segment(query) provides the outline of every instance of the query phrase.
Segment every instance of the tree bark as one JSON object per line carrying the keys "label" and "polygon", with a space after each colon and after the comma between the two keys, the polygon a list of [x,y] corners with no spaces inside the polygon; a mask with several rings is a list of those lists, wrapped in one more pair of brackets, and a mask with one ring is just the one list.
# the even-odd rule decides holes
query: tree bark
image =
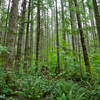
{"label": "tree bark", "polygon": [[18,4],[19,0],[13,0],[12,2],[11,13],[10,11],[11,16],[10,14],[9,24],[9,28],[7,36],[7,46],[9,49],[9,53],[7,61],[7,66],[9,66],[11,68],[13,65],[14,56],[15,48],[16,32],[17,28],[17,24],[18,10]]}
{"label": "tree bark", "polygon": [[16,69],[19,71],[20,66],[21,54],[22,40],[23,35],[24,31],[25,21],[24,23],[25,18],[26,6],[26,0],[24,0],[22,6],[22,13],[21,11],[22,15],[21,13],[21,19],[19,31],[18,38],[17,50],[16,59]]}
{"label": "tree bark", "polygon": [[[30,35],[30,66],[32,66],[33,54],[33,38],[34,26],[34,22],[33,15],[34,11],[32,9],[31,14],[31,22],[32,20],[31,24]],[[32,3],[32,8],[33,6],[33,1]]]}
{"label": "tree bark", "polygon": [[56,40],[57,52],[57,71],[56,71],[58,75],[60,72],[60,61],[59,48],[59,39],[58,26],[58,12],[57,8],[58,10],[57,5],[57,0],[56,1]]}
{"label": "tree bark", "polygon": [[100,45],[100,17],[98,8],[96,0],[92,0],[93,4],[95,17],[97,29],[98,36],[99,42],[99,47]]}
{"label": "tree bark", "polygon": [[39,48],[40,36],[40,0],[38,0],[37,3],[38,3],[37,10],[37,30],[36,43],[36,60],[35,64],[38,65],[39,57]]}
{"label": "tree bark", "polygon": [[24,59],[24,67],[25,69],[28,63],[29,57],[29,28],[30,22],[30,18],[31,10],[30,12],[31,8],[31,0],[29,0],[28,11],[28,20],[27,24],[26,37],[25,46]]}

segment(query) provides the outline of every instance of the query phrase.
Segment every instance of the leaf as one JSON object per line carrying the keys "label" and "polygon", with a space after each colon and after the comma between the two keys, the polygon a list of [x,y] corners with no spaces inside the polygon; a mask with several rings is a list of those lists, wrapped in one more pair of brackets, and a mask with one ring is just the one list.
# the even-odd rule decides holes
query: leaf
{"label": "leaf", "polygon": [[73,90],[77,85],[78,84],[74,84],[71,88],[68,95],[69,99],[70,100],[72,100],[72,94]]}

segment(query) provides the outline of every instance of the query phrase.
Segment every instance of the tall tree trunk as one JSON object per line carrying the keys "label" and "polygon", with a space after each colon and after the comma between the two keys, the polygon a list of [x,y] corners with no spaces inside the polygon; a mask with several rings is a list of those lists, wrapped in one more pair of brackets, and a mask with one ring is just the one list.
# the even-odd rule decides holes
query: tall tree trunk
{"label": "tall tree trunk", "polygon": [[74,2],[69,0],[70,13],[70,16],[71,20],[70,18],[71,22],[71,26],[72,38],[72,44],[73,50],[74,62],[76,61],[75,54],[76,53],[75,50],[75,34],[72,33],[74,33],[76,28],[77,28],[76,25],[76,20],[75,11],[74,11],[70,9],[74,8]]}
{"label": "tall tree trunk", "polygon": [[64,2],[63,4],[64,0],[61,0],[61,6],[62,10],[61,8],[62,12],[62,25],[63,37],[64,42],[66,42],[66,37],[65,28],[65,24],[64,20],[65,22],[64,13]]}
{"label": "tall tree trunk", "polygon": [[48,63],[48,58],[49,46],[49,29],[48,25],[49,21],[48,16],[48,10],[47,8],[46,21],[47,19],[46,26],[46,36],[47,42],[46,40],[47,45],[46,43],[47,47],[47,56],[46,59]]}
{"label": "tall tree trunk", "polygon": [[[44,20],[44,37],[48,36],[47,35],[47,29],[46,20]],[[47,47],[47,39],[45,37],[44,41],[45,39],[44,45],[45,45],[44,49],[48,48]],[[45,55],[44,61],[48,60],[47,59],[47,52]],[[46,11],[44,11],[44,19],[46,19]]]}
{"label": "tall tree trunk", "polygon": [[[91,76],[91,71],[89,59],[86,46],[85,44],[84,33],[83,33],[81,21],[80,14],[76,12],[78,24],[80,35],[81,41],[83,52],[85,64],[86,68],[86,72],[88,73],[89,77],[90,79],[92,75]],[[78,3],[77,5],[77,0],[74,0],[75,6],[76,7],[78,8],[79,11]]]}
{"label": "tall tree trunk", "polygon": [[25,48],[24,56],[24,60],[25,64],[24,62],[24,68],[27,66],[29,58],[29,28],[30,22],[29,23],[30,19],[31,10],[30,12],[31,8],[31,0],[29,0],[28,11],[28,21],[27,26],[26,35]]}
{"label": "tall tree trunk", "polygon": [[40,0],[36,1],[38,2],[37,11],[37,30],[36,43],[36,63],[35,61],[36,65],[38,65],[39,57],[39,48],[40,36]]}
{"label": "tall tree trunk", "polygon": [[9,53],[7,61],[7,66],[12,67],[13,65],[14,56],[15,48],[16,32],[17,26],[18,9],[18,4],[19,0],[13,0],[12,2],[11,13],[10,11],[11,16],[10,14],[9,24],[9,28],[7,36],[7,45],[9,48]]}
{"label": "tall tree trunk", "polygon": [[85,7],[84,0],[82,0],[83,7],[84,15],[83,15],[85,20],[85,24],[84,25],[86,28],[86,33],[87,37],[85,38],[87,39],[87,43],[88,53],[90,51],[89,46],[89,37],[88,26],[86,16],[86,11]]}
{"label": "tall tree trunk", "polygon": [[57,71],[56,71],[58,75],[60,72],[60,61],[59,48],[59,39],[58,26],[58,15],[57,4],[57,0],[56,1],[56,40],[57,52]]}
{"label": "tall tree trunk", "polygon": [[3,0],[1,0],[1,4],[0,9],[3,9],[1,10],[0,21],[0,44],[2,44],[3,40],[2,42],[3,38],[3,29],[2,31],[3,25],[3,20],[2,20],[4,17],[5,10],[4,12],[5,8],[4,10],[5,6],[5,1]]}
{"label": "tall tree trunk", "polygon": [[80,74],[82,80],[83,78],[82,68],[81,59],[81,49],[80,40],[80,36],[78,34],[78,54],[79,58],[80,70]]}
{"label": "tall tree trunk", "polygon": [[[61,0],[61,6],[62,18],[62,26],[63,38],[63,47],[64,53],[66,52],[66,46],[65,48],[66,40],[66,36],[65,27],[65,23],[64,10],[64,0]],[[65,54],[64,55],[63,58],[64,56],[64,66],[65,68],[67,64],[65,64],[66,58],[65,59]]]}
{"label": "tall tree trunk", "polygon": [[53,31],[54,31],[52,26],[54,26],[54,24],[53,19],[54,21],[53,15],[54,17],[53,13],[53,9],[51,7],[51,25],[52,37],[52,53],[54,48],[53,41]]}
{"label": "tall tree trunk", "polygon": [[[96,20],[97,32],[98,33],[99,45],[100,46],[100,15],[99,15],[99,10],[98,9],[97,3],[96,0],[92,0],[93,3],[93,7],[94,7],[95,19]],[[100,47],[99,48],[100,48]]]}
{"label": "tall tree trunk", "polygon": [[45,26],[43,22],[44,22],[44,16],[43,12],[44,14],[43,10],[41,16],[42,16],[41,20],[40,24],[41,22],[41,27],[40,32],[41,30],[40,39],[40,47],[39,45],[40,53],[40,61],[43,62],[44,61],[43,58],[44,60],[43,55],[44,43],[44,39],[45,41],[44,36],[44,26]]}
{"label": "tall tree trunk", "polygon": [[[30,66],[32,66],[33,54],[33,38],[34,26],[34,22],[33,15],[34,11],[32,9],[31,14],[31,21],[33,22],[31,22],[30,35]],[[32,3],[32,8],[33,6],[33,1]]]}
{"label": "tall tree trunk", "polygon": [[11,0],[9,0],[8,8],[7,13],[7,15],[5,27],[6,27],[4,37],[4,42],[3,40],[4,43],[3,44],[5,45],[7,34],[7,29],[8,25],[7,26],[8,22],[9,17],[8,19],[9,15],[10,7]]}
{"label": "tall tree trunk", "polygon": [[22,4],[22,10],[21,15],[21,19],[19,31],[18,38],[17,50],[16,61],[16,67],[19,72],[20,63],[21,57],[21,51],[22,43],[22,39],[24,31],[25,21],[24,23],[25,18],[26,6],[26,0],[24,0]]}
{"label": "tall tree trunk", "polygon": [[4,37],[3,43],[4,42],[3,44],[5,45],[7,35],[7,31],[8,23],[9,18],[8,18],[10,10],[10,6],[11,0],[9,0],[8,6],[7,15],[5,27],[6,27]]}

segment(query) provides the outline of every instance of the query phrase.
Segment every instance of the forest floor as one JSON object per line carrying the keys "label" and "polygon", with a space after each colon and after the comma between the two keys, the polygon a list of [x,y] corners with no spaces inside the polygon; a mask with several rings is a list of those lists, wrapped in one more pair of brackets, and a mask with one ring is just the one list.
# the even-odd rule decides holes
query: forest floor
{"label": "forest floor", "polygon": [[9,71],[5,72],[5,71],[1,69],[0,72],[0,100],[100,100],[100,80],[93,80],[90,82],[86,79],[83,80],[79,77],[74,75],[69,77],[68,78],[67,73],[63,73],[58,76],[56,74],[48,72],[43,72],[39,71],[36,73],[20,73],[20,74]]}

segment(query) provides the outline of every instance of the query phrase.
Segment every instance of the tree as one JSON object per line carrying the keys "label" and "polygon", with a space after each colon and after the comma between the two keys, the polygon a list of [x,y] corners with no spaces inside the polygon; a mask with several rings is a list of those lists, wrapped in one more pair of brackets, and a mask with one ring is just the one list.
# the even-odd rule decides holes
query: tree
{"label": "tree", "polygon": [[84,2],[84,0],[82,0],[83,9],[84,13],[83,16],[85,20],[84,24],[83,22],[84,26],[85,28],[86,26],[86,30],[84,31],[86,31],[87,39],[87,45],[88,51],[90,51],[89,46],[89,35],[88,26],[86,13],[86,8]]}
{"label": "tree", "polygon": [[59,39],[58,26],[58,15],[57,4],[57,0],[55,0],[56,4],[56,40],[57,52],[57,70],[56,71],[58,75],[60,72],[60,61],[59,48]]}
{"label": "tree", "polygon": [[65,28],[65,24],[64,20],[65,22],[64,13],[64,0],[61,0],[61,6],[62,10],[61,8],[62,12],[62,25],[63,37],[64,42],[66,42],[66,37]]}
{"label": "tree", "polygon": [[97,29],[98,36],[99,42],[99,46],[100,44],[100,17],[98,8],[96,0],[92,0],[93,4],[95,17]]}
{"label": "tree", "polygon": [[30,54],[29,56],[29,29],[30,21],[31,9],[31,0],[29,0],[28,13],[28,19],[27,26],[26,35],[25,48],[24,56],[24,60],[25,64],[24,62],[24,69],[26,67],[29,59]]}
{"label": "tree", "polygon": [[19,72],[20,63],[21,57],[21,51],[22,43],[22,39],[24,31],[25,21],[24,23],[25,18],[26,6],[26,0],[24,0],[22,4],[22,7],[21,18],[19,31],[18,38],[17,50],[16,59],[16,67]]}
{"label": "tree", "polygon": [[7,61],[7,65],[10,67],[14,66],[13,65],[14,56],[15,46],[16,34],[17,24],[18,10],[18,4],[19,0],[13,0],[12,2],[11,13],[10,11],[11,16],[10,14],[9,24],[9,28],[7,36],[7,46],[9,49],[9,53]]}
{"label": "tree", "polygon": [[36,63],[35,61],[36,65],[38,65],[39,57],[39,48],[40,36],[40,0],[37,0],[37,30],[36,43]]}
{"label": "tree", "polygon": [[74,2],[69,0],[69,4],[70,12],[70,17],[71,27],[72,39],[72,43],[73,51],[74,61],[76,61],[75,54],[76,53],[75,50],[75,29],[77,28],[76,25],[76,20],[75,11],[73,10],[74,6]]}
{"label": "tree", "polygon": [[[33,54],[33,38],[34,26],[34,20],[33,13],[34,15],[34,11],[32,8],[31,14],[31,20],[30,33],[30,66],[32,66]],[[33,9],[34,4],[33,6],[33,2],[32,1],[31,6]]]}
{"label": "tree", "polygon": [[2,44],[3,36],[3,29],[2,31],[4,20],[3,22],[4,14],[5,9],[4,11],[5,5],[5,1],[3,0],[1,0],[0,11],[1,9],[0,22],[0,44]]}
{"label": "tree", "polygon": [[5,26],[6,30],[5,28],[4,40],[3,43],[4,41],[4,45],[5,45],[7,34],[7,30],[9,17],[10,7],[11,0],[9,0],[8,8],[7,12],[7,16]]}

